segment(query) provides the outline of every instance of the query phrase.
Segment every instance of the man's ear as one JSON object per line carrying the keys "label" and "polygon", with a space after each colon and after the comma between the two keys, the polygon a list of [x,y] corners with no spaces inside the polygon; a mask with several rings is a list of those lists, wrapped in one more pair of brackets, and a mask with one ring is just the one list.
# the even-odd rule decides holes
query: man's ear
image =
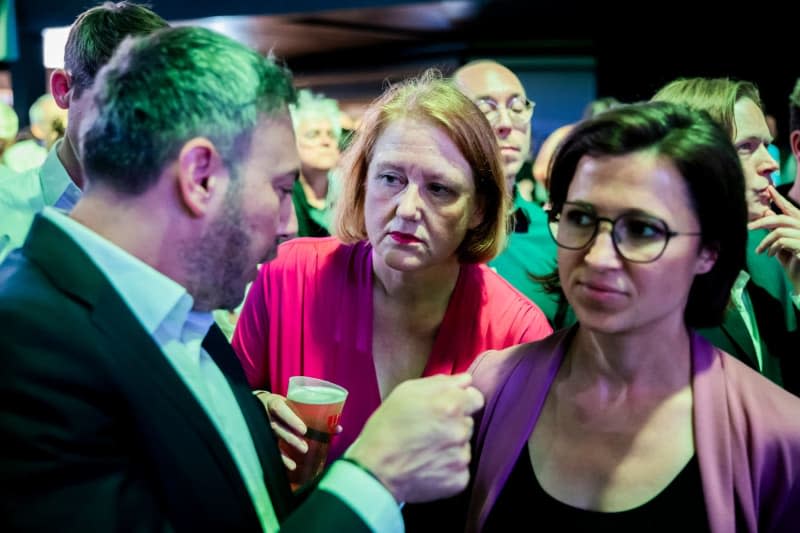
{"label": "man's ear", "polygon": [[71,76],[63,69],[55,69],[51,75],[50,84],[51,92],[57,105],[63,109],[69,109],[70,99],[72,93],[72,83]]}
{"label": "man's ear", "polygon": [[224,193],[225,188],[220,185],[229,178],[221,158],[212,142],[206,138],[198,137],[190,140],[185,143],[180,152],[178,162],[178,176],[180,196],[186,208],[193,216],[200,217],[205,215],[218,195]]}
{"label": "man's ear", "polygon": [[790,146],[794,157],[800,161],[800,130],[793,130],[790,134]]}

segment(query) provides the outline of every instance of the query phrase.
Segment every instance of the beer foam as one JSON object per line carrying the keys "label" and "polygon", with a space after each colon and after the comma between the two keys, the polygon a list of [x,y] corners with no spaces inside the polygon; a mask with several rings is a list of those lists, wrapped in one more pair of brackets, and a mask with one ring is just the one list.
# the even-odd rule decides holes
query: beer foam
{"label": "beer foam", "polygon": [[295,402],[309,404],[328,404],[342,402],[345,398],[347,393],[345,391],[323,386],[308,385],[295,388],[290,391],[287,398]]}

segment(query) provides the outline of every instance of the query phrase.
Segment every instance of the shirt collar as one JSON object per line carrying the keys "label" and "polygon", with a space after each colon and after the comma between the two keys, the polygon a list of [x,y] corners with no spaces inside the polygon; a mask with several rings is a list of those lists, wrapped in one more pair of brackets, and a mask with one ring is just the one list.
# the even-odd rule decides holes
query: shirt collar
{"label": "shirt collar", "polygon": [[732,292],[737,298],[741,298],[741,296],[747,283],[749,282],[750,278],[749,274],[743,270],[739,272],[739,273],[734,283],[732,288]]}
{"label": "shirt collar", "polygon": [[52,205],[64,210],[69,211],[74,207],[81,195],[81,191],[74,183],[67,172],[64,166],[58,157],[58,149],[63,141],[63,139],[56,142],[53,146],[39,170],[39,174],[44,202],[48,206]]}
{"label": "shirt collar", "polygon": [[181,285],[114,244],[72,219],[52,208],[46,207],[41,214],[73,238],[89,256],[119,294],[148,333],[153,335],[160,327],[176,338],[181,338],[185,326],[196,334],[201,332],[204,337],[214,320],[210,312],[192,312],[193,299]]}

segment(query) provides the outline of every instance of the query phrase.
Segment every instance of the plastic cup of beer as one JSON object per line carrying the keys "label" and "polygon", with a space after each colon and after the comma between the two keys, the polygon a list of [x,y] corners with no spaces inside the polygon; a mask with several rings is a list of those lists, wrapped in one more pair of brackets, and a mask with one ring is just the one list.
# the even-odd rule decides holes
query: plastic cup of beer
{"label": "plastic cup of beer", "polygon": [[288,472],[292,490],[296,489],[315,479],[323,470],[327,457],[330,441],[337,428],[348,392],[345,388],[324,380],[303,376],[294,376],[289,379],[287,398],[287,404],[303,421],[308,428],[304,438],[308,445],[308,451],[304,454],[299,452],[282,440],[278,441],[282,452],[296,463],[296,469]]}

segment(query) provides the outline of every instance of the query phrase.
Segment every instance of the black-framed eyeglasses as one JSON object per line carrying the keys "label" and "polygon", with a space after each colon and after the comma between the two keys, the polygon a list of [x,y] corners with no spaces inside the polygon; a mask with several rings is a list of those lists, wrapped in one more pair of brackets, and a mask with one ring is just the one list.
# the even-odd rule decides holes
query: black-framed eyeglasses
{"label": "black-framed eyeglasses", "polygon": [[502,109],[506,110],[510,120],[515,127],[521,128],[527,125],[533,114],[536,103],[521,96],[516,96],[508,100],[504,106],[500,104],[492,98],[480,98],[475,102],[478,107],[485,116],[492,126],[496,126],[500,119]]}
{"label": "black-framed eyeglasses", "polygon": [[548,213],[548,225],[552,237],[558,246],[573,250],[583,249],[591,244],[598,234],[601,222],[607,222],[610,226],[612,241],[617,253],[628,261],[636,263],[647,263],[655,261],[662,256],[671,238],[679,236],[701,236],[701,232],[682,232],[672,231],[664,220],[642,213],[625,213],[613,219],[598,216],[590,205],[574,202],[565,202],[560,209],[550,209]]}

